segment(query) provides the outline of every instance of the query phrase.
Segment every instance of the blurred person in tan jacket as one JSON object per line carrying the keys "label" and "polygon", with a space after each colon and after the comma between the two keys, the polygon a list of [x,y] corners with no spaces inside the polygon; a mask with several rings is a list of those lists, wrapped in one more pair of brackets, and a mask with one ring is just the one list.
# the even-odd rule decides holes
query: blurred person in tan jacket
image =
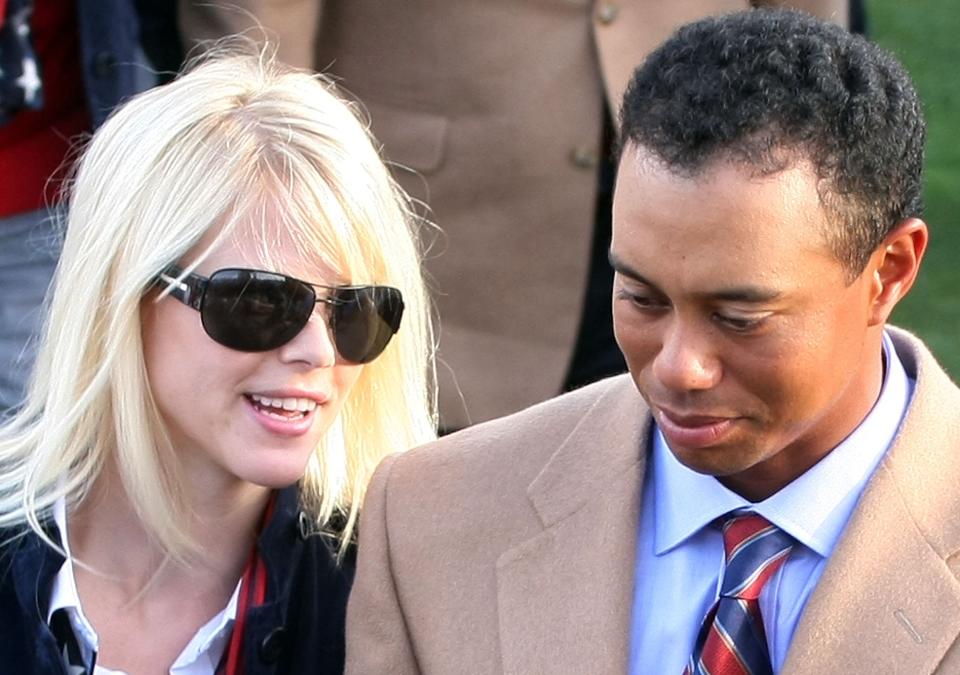
{"label": "blurred person in tan jacket", "polygon": [[421,0],[395,3],[376,0],[232,0],[229,4],[179,0],[179,19],[184,44],[248,30],[258,22],[277,40],[281,60],[331,74],[369,110],[373,130],[405,191],[429,206],[429,216],[443,231],[428,253],[427,266],[440,316],[439,378],[441,426],[451,430],[508,413],[627,368],[613,339],[609,308],[612,272],[605,258],[610,238],[610,210],[614,172],[611,155],[613,118],[632,69],[678,26],[700,17],[758,6],[790,6],[845,25],[849,0],[545,0]]}

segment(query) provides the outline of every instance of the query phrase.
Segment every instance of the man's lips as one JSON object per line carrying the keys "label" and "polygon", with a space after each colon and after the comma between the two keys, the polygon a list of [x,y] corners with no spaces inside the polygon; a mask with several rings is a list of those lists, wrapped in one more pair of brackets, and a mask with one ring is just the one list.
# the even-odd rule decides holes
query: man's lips
{"label": "man's lips", "polygon": [[665,438],[672,447],[693,448],[705,448],[720,442],[734,427],[739,417],[696,414],[682,414],[663,408],[655,408],[658,425]]}

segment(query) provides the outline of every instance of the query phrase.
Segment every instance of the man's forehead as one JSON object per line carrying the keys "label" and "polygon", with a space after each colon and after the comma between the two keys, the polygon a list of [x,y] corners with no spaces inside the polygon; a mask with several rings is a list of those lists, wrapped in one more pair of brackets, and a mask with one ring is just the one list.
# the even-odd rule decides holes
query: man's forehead
{"label": "man's forehead", "polygon": [[618,177],[624,172],[635,174],[642,172],[655,172],[669,174],[678,178],[693,181],[708,181],[719,172],[733,168],[751,178],[762,179],[792,169],[798,169],[817,177],[815,165],[804,149],[796,147],[771,144],[770,140],[756,138],[715,150],[696,161],[682,164],[670,162],[652,148],[630,141],[625,144],[621,153],[618,171]]}
{"label": "man's forehead", "polygon": [[634,271],[655,283],[677,282],[689,290],[706,293],[751,296],[773,295],[770,290],[803,283],[804,266],[823,261],[839,266],[824,234],[828,216],[822,207],[812,166],[800,163],[773,174],[757,175],[739,162],[718,160],[706,165],[695,176],[679,175],[647,150],[629,146],[622,159],[614,201],[612,255],[621,265],[620,272]]}

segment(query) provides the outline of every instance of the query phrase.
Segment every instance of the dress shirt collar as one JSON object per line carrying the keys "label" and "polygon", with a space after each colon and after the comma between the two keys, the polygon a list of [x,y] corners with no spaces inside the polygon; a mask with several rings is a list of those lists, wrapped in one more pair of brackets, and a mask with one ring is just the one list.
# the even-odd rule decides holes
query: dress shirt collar
{"label": "dress shirt collar", "polygon": [[[84,615],[76,584],[67,528],[65,498],[60,498],[54,505],[53,516],[60,533],[61,545],[67,557],[53,581],[47,620],[48,625],[54,612],[59,609],[66,609],[85,662],[91,663],[93,655],[99,650],[99,638],[92,625]],[[171,666],[171,673],[213,672],[217,665],[229,639],[231,629],[236,617],[239,598],[240,585],[239,581],[226,607],[199,629]],[[111,673],[116,672],[97,666],[96,673]]]}
{"label": "dress shirt collar", "polygon": [[867,482],[895,436],[912,394],[914,384],[907,376],[888,334],[883,334],[883,349],[886,366],[881,392],[874,406],[858,427],[839,445],[805,473],[763,502],[752,503],[728,489],[712,476],[700,474],[680,464],[670,451],[659,429],[653,434],[652,463],[655,517],[654,551],[660,555],[679,545],[706,525],[732,510],[747,508],[759,514],[823,557],[829,557]]}
{"label": "dress shirt collar", "polygon": [[54,612],[60,609],[66,609],[78,643],[81,648],[85,661],[89,663],[93,654],[99,649],[98,636],[83,613],[76,585],[72,555],[67,534],[65,499],[61,497],[55,504],[53,511],[54,520],[60,534],[60,543],[66,556],[61,568],[53,580],[50,603],[46,619],[49,625]]}

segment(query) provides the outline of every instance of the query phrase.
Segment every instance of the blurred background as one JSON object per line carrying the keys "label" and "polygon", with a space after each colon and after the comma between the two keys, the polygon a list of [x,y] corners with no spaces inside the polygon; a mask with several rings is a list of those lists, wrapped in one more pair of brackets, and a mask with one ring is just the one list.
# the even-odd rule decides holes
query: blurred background
{"label": "blurred background", "polygon": [[[247,28],[258,19],[281,39],[281,55],[297,65],[353,63],[353,71],[338,72],[372,112],[379,104],[384,125],[373,128],[389,150],[392,141],[400,148],[392,159],[429,173],[441,156],[431,150],[447,132],[443,116],[428,115],[412,126],[402,114],[421,81],[409,74],[413,88],[366,68],[370,56],[365,44],[324,39],[332,53],[314,53],[315,37],[316,16],[301,17],[295,7],[319,7],[317,0],[299,2],[174,0],[0,0],[0,18],[31,16],[22,9],[37,6],[32,22],[39,63],[47,63],[45,94],[37,96],[34,80],[7,67],[7,80],[19,82],[10,95],[29,89],[32,109],[18,112],[12,124],[3,122],[8,87],[0,87],[0,271],[0,417],[18,401],[30,362],[30,339],[39,324],[41,299],[55,262],[56,229],[46,220],[43,205],[51,201],[62,178],[45,180],[67,156],[70,138],[96,127],[118,101],[155,83],[155,72],[172,73],[179,67],[183,49],[196,38],[212,38]],[[866,16],[866,34],[895,53],[914,77],[924,103],[928,126],[925,196],[932,240],[916,287],[895,312],[892,321],[920,335],[956,381],[960,382],[960,0],[850,0],[856,19]],[[581,319],[571,315],[566,340],[551,323],[543,334],[524,302],[514,303],[518,316],[511,319],[494,293],[492,306],[446,302],[461,314],[445,313],[446,338],[460,334],[459,363],[448,353],[447,360],[458,369],[460,383],[478,387],[470,410],[475,421],[508,412],[557,392],[564,367],[575,356],[565,388],[575,387],[623,367],[609,327],[609,280],[602,235],[592,257],[599,261],[588,281],[567,273],[570,287],[559,292],[555,277],[547,274],[549,294],[560,298],[557,314],[563,314],[567,296],[589,287],[590,309]],[[500,182],[498,173],[482,194],[520,194],[526,227],[519,242],[541,242],[536,236],[555,236],[559,215],[569,220],[566,239],[587,242],[593,227],[602,229],[593,210],[595,188],[611,186],[612,166],[597,168],[600,121],[572,122],[578,139],[583,127],[595,127],[575,145],[561,134],[548,137],[569,160],[550,167],[580,191],[560,187],[556,177],[543,183],[569,200],[561,209],[550,199],[554,212],[544,211],[536,192]],[[435,174],[432,201],[438,221],[449,231],[492,232],[490,222],[513,233],[513,210],[494,200],[490,209],[475,209],[464,191],[450,188],[449,203],[443,203]],[[461,269],[478,269],[468,250],[469,265],[448,255],[445,264],[450,278],[437,285],[457,291]],[[450,383],[445,426],[454,429],[468,422],[448,415],[465,407]],[[616,19],[618,0],[598,0],[597,20],[604,25]],[[0,43],[12,39],[19,46],[23,37],[13,20],[0,23]],[[584,278],[588,276],[585,250],[573,251],[557,269],[573,269],[571,261],[580,261]],[[490,271],[499,275],[502,287],[513,288],[504,273],[511,263],[496,261]],[[404,186],[422,199],[423,181],[410,173]],[[548,346],[553,371],[547,368],[547,352],[532,360],[526,350]],[[228,8],[243,4],[262,8],[263,17]],[[498,95],[511,115],[513,90],[506,88]],[[501,377],[512,377],[514,401],[506,398]],[[385,34],[403,43],[403,31],[385,23]],[[541,168],[526,168],[517,175],[553,176]],[[592,327],[574,344],[577,323]],[[384,22],[382,7],[371,2],[371,15]],[[609,193],[596,214],[609,214]],[[537,153],[517,151],[509,163]],[[534,364],[527,372],[513,369],[515,363]],[[589,62],[585,41],[577,59]],[[482,218],[483,228],[458,218]],[[503,348],[508,344],[516,346],[511,362]],[[487,164],[476,169],[478,178],[487,176]],[[600,94],[593,80],[580,84]],[[8,55],[11,63],[36,63]],[[155,66],[154,73],[140,65],[149,61]],[[541,138],[518,131],[517,138]],[[431,13],[425,20],[430,27],[437,19]],[[624,49],[610,41],[607,51]],[[568,42],[561,39],[559,49],[566,53]],[[508,15],[505,26],[517,23]]]}
{"label": "blurred background", "polygon": [[927,156],[925,182],[926,218],[931,230],[931,240],[922,272],[915,288],[894,314],[892,322],[917,333],[924,339],[955,381],[960,381],[960,0],[867,0],[868,32],[873,39],[896,54],[912,75],[924,102],[928,126]]}

